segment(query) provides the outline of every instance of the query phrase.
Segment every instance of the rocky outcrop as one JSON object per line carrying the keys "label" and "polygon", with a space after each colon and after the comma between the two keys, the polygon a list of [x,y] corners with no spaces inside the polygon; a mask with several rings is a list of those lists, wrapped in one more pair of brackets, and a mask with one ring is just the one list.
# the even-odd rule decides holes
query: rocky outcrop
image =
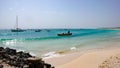
{"label": "rocky outcrop", "polygon": [[4,68],[4,65],[2,63],[4,63],[9,65],[15,68],[54,68],[56,67],[52,67],[51,64],[46,63],[41,59],[43,58],[38,58],[29,54],[30,53],[26,53],[22,51],[18,52],[14,49],[0,47],[0,58],[1,64],[0,62],[0,68]]}

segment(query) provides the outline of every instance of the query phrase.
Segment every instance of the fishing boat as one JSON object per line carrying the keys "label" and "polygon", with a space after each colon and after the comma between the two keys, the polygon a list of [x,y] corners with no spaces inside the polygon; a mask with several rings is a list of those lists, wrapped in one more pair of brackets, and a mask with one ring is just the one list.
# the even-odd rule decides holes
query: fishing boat
{"label": "fishing boat", "polygon": [[68,31],[68,33],[61,33],[56,35],[61,36],[71,36],[73,34],[69,32],[71,31]]}
{"label": "fishing boat", "polygon": [[18,28],[18,16],[16,16],[16,28],[15,29],[11,29],[11,32],[22,32],[26,30],[21,30],[23,29]]}
{"label": "fishing boat", "polygon": [[37,30],[34,31],[36,32],[40,32],[42,30],[39,29]]}
{"label": "fishing boat", "polygon": [[50,32],[50,30],[48,29],[44,29],[48,32]]}

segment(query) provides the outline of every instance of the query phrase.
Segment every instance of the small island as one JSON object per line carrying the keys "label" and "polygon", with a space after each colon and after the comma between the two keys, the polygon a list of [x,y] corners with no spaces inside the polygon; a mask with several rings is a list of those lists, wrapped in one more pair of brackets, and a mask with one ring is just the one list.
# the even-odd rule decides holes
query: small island
{"label": "small island", "polygon": [[103,28],[105,27],[99,29],[111,29],[120,30],[120,27],[110,27],[106,28],[108,27]]}

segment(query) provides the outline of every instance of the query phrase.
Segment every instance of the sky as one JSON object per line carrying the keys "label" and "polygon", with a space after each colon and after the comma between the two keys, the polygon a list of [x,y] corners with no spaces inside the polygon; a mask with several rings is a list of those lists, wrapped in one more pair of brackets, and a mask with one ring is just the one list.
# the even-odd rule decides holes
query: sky
{"label": "sky", "polygon": [[109,27],[120,27],[120,0],[0,0],[0,29],[11,29],[15,27],[16,21],[16,16],[18,16],[18,22],[19,28],[25,29],[46,28],[92,28]]}

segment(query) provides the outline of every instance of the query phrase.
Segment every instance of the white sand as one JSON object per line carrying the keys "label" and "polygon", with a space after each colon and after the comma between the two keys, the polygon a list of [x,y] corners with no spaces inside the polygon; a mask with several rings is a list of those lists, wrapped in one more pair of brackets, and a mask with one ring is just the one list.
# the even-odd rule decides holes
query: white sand
{"label": "white sand", "polygon": [[46,62],[50,63],[56,67],[57,68],[98,68],[98,66],[99,66],[107,59],[112,56],[120,53],[120,47],[115,48],[113,47],[114,48],[111,48],[107,49],[109,48],[103,49],[97,49],[92,51],[82,52],[83,53],[79,52],[75,53],[66,55],[67,56],[56,57],[58,58],[53,58],[45,60]]}

